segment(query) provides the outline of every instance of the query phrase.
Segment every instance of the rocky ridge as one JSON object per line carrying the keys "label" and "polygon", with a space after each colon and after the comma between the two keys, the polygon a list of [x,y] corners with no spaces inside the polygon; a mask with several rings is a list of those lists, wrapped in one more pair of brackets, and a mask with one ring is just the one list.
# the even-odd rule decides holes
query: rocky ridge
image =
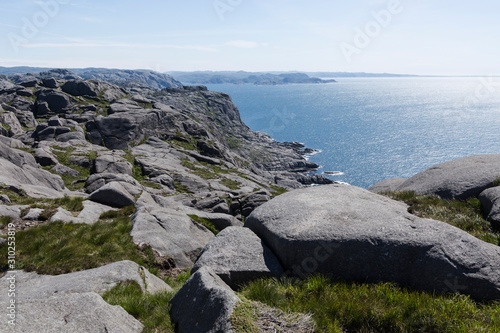
{"label": "rocky ridge", "polygon": [[[202,250],[217,232],[227,227],[243,226],[242,219],[250,214],[254,209],[282,192],[316,182],[331,182],[326,178],[303,175],[319,166],[304,160],[305,147],[297,143],[278,143],[263,133],[253,132],[242,122],[238,111],[228,95],[209,91],[204,86],[175,86],[159,90],[145,82],[130,81],[125,75],[122,82],[116,78],[117,72],[108,73],[111,77],[94,73],[96,79],[87,80],[67,70],[53,70],[36,74],[16,74],[0,78],[0,163],[2,170],[0,177],[0,216],[10,223],[2,223],[0,232],[6,235],[9,225],[19,231],[55,221],[90,224],[96,223],[102,214],[128,206],[135,206],[130,235],[138,246],[150,246],[161,263],[168,263],[168,269],[191,268]],[[123,319],[122,331],[140,331],[142,325],[122,311],[109,310],[98,294],[112,287],[116,283],[105,282],[107,289],[91,287],[72,291],[67,296],[57,290],[41,295],[39,290],[51,290],[53,284],[74,285],[76,280],[69,275],[39,277],[23,271],[17,277],[19,283],[38,281],[36,290],[24,287],[19,299],[26,315],[45,320],[43,325],[50,326],[50,320],[60,322],[60,307],[72,301],[76,307],[69,307],[65,317],[72,317],[82,307],[92,304],[102,310],[103,318],[88,312],[62,326],[77,332],[93,320],[104,324],[91,328],[97,331],[106,331],[113,323],[107,319],[113,316]],[[64,197],[82,197],[82,211],[74,211],[57,204]],[[136,279],[140,285],[149,285],[154,277],[147,272],[139,275],[150,279],[141,283],[131,270],[117,281]],[[21,326],[29,331],[32,327],[20,316]],[[0,280],[0,284],[8,284],[8,273]],[[101,80],[120,81],[120,86]]]}

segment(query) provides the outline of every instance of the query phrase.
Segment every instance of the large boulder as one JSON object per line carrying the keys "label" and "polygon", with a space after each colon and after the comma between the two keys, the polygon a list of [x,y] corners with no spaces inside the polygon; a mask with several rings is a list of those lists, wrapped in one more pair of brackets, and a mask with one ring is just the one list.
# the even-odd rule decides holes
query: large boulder
{"label": "large boulder", "polygon": [[6,132],[1,134],[9,137],[14,136],[18,136],[24,134],[24,131],[19,121],[13,112],[9,112],[5,113],[0,113],[0,122],[2,126],[0,129],[1,132]]}
{"label": "large boulder", "polygon": [[121,157],[113,154],[106,154],[98,157],[95,161],[95,173],[110,173],[115,174],[120,173],[127,174],[131,176],[133,172],[133,168],[132,164]]}
{"label": "large boulder", "polygon": [[[84,333],[88,332],[99,333],[139,333],[143,331],[144,325],[126,312],[121,306],[113,306],[105,302],[102,297],[95,293],[85,293],[83,294],[70,294],[62,296],[53,296],[43,299],[28,299],[19,304],[15,327],[15,332],[65,332]],[[7,318],[0,323],[0,331],[5,332],[9,332],[12,326],[8,326]]]}
{"label": "large boulder", "polygon": [[479,199],[480,199],[485,217],[490,221],[498,228],[500,228],[500,186],[496,186],[498,187],[491,188],[484,191],[480,194]]}
{"label": "large boulder", "polygon": [[172,209],[146,205],[139,208],[132,218],[133,227],[131,232],[134,242],[139,245],[148,244],[162,256],[168,256],[174,259],[176,266],[181,268],[192,267],[199,254],[203,248],[214,236],[210,231],[203,226],[195,222],[183,212]]}
{"label": "large boulder", "polygon": [[375,193],[393,192],[397,191],[400,186],[408,179],[406,178],[391,178],[379,182],[369,187],[368,190]]}
{"label": "large boulder", "polygon": [[407,212],[407,205],[356,187],[345,185],[329,185],[297,190],[281,195],[256,209],[245,221],[245,225],[254,231],[278,257],[283,266],[290,274],[301,277],[314,273],[319,273],[344,280],[373,282],[389,281],[420,290],[442,292],[460,292],[481,300],[500,299],[500,247],[482,241],[459,229],[439,221],[419,218]]}
{"label": "large boulder", "polygon": [[413,191],[418,194],[435,194],[443,198],[463,200],[472,197],[476,197],[487,188],[492,187],[495,181],[500,178],[500,154],[489,154],[485,155],[479,155],[462,158],[446,162],[432,167],[410,178],[397,187],[397,191]]}
{"label": "large boulder", "polygon": [[89,200],[90,200],[106,205],[119,208],[136,204],[135,203],[135,198],[127,189],[128,184],[124,182],[110,182],[97,190],[93,192],[89,195]]}
{"label": "large boulder", "polygon": [[[111,289],[122,282],[131,281],[137,282],[143,291],[153,293],[164,290],[173,291],[170,287],[160,279],[134,262],[127,260],[109,264],[98,268],[58,275],[40,275],[34,272],[17,271],[16,275],[16,285],[18,292],[17,297],[19,300],[30,299],[41,299],[56,295],[79,293],[94,292],[101,294]],[[0,279],[0,287],[8,289],[9,281],[9,274]]]}
{"label": "large boulder", "polygon": [[186,283],[170,302],[171,306],[170,314],[172,322],[176,325],[176,332],[183,333],[204,333],[231,332],[231,324],[229,320],[235,306],[240,300],[230,288],[208,267],[203,267],[192,275]]}
{"label": "large boulder", "polygon": [[272,252],[250,229],[241,227],[228,227],[211,240],[203,250],[190,273],[193,273],[205,266],[209,267],[227,284],[234,289],[245,283],[259,278],[268,277],[280,277],[284,272],[281,265],[276,257]]}
{"label": "large boulder", "polygon": [[44,102],[46,102],[50,110],[51,111],[57,113],[65,113],[69,109],[72,104],[72,99],[67,95],[61,92],[53,90],[44,90],[39,93],[37,100],[37,106]]}

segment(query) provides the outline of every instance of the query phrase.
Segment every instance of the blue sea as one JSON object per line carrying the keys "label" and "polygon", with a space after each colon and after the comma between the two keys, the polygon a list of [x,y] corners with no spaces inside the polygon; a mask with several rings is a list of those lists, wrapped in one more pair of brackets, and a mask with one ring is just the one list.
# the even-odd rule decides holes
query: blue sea
{"label": "blue sea", "polygon": [[348,183],[365,188],[381,180],[396,177],[409,177],[433,165],[456,158],[485,153],[500,153],[500,78],[447,78],[410,77],[404,78],[340,78],[337,83],[320,85],[302,84],[275,86],[233,85],[220,84],[207,86],[211,90],[229,93],[240,111],[242,119],[252,130],[266,132],[279,141],[296,141],[304,143],[308,147],[321,150],[318,154],[310,156],[310,160],[322,166],[317,172],[337,172],[334,176],[328,175],[331,179]]}

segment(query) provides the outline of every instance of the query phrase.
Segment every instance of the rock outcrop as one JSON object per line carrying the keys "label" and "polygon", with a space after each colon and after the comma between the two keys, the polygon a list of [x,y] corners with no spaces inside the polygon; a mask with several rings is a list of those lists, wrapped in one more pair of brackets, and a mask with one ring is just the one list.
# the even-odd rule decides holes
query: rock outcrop
{"label": "rock outcrop", "polygon": [[205,266],[209,267],[226,283],[232,288],[236,289],[243,284],[260,278],[269,277],[278,277],[282,276],[284,272],[277,258],[265,244],[249,228],[235,227],[230,227],[225,229],[209,242],[203,250],[200,255],[191,271],[192,274]]}
{"label": "rock outcrop", "polygon": [[491,154],[487,155],[479,155],[466,157],[439,164],[419,173],[403,182],[399,179],[395,180],[386,180],[381,183],[373,185],[370,189],[377,192],[385,184],[392,184],[388,189],[392,191],[413,191],[417,194],[435,194],[446,199],[454,199],[463,200],[472,197],[476,197],[487,188],[492,187],[496,180],[500,179],[500,154]]}
{"label": "rock outcrop", "polygon": [[230,332],[231,326],[229,319],[236,304],[240,300],[235,294],[210,268],[204,267],[195,272],[171,301],[171,308],[170,313],[172,322],[176,324],[177,333],[203,333]]}
{"label": "rock outcrop", "polygon": [[408,213],[406,205],[353,186],[341,185],[331,185],[298,190],[280,196],[257,208],[245,222],[273,251],[290,274],[301,277],[314,273],[319,273],[340,279],[372,282],[389,281],[420,290],[443,292],[460,292],[480,300],[500,299],[500,247],[481,241],[465,232],[442,222],[419,218]]}

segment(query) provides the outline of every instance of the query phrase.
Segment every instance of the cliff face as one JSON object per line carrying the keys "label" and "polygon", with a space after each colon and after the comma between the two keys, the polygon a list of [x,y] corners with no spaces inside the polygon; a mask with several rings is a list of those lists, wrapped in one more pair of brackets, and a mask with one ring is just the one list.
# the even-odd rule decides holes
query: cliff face
{"label": "cliff face", "polygon": [[[49,155],[58,156],[53,150],[61,143],[82,146],[83,154],[89,154],[99,146],[99,150],[111,154],[117,163],[129,162],[136,171],[136,178],[159,183],[158,190],[163,184],[156,178],[169,176],[173,181],[173,186],[160,189],[172,193],[187,192],[200,197],[211,191],[220,192],[218,196],[244,196],[258,190],[273,192],[277,186],[285,188],[296,188],[315,183],[330,183],[328,179],[316,176],[307,176],[302,173],[317,169],[317,165],[303,159],[303,146],[297,143],[278,143],[266,134],[252,131],[243,123],[237,109],[227,94],[208,91],[204,86],[187,86],[166,88],[161,90],[143,85],[119,86],[100,80],[84,80],[79,76],[66,70],[54,70],[37,74],[21,75],[17,74],[0,80],[0,104],[10,123],[5,122],[3,134],[21,141],[31,150],[43,147]],[[95,161],[88,161],[84,164],[72,163],[90,169],[89,175],[95,173]],[[73,177],[84,183],[86,174]],[[113,152],[126,150],[126,159],[121,152]]]}

